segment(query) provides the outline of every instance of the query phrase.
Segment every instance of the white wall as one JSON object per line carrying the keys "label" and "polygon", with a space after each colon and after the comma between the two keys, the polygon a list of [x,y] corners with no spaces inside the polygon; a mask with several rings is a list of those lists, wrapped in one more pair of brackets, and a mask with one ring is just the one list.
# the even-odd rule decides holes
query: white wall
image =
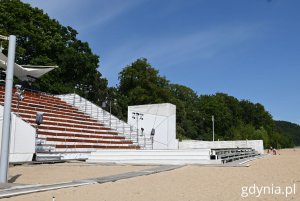
{"label": "white wall", "polygon": [[[35,151],[35,128],[34,128],[28,123],[24,121],[23,120],[12,113],[11,118],[11,129],[10,150],[10,154],[9,161],[11,162],[15,162],[32,161],[33,154]],[[2,132],[3,120],[3,106],[0,106],[0,149],[1,147]]]}
{"label": "white wall", "polygon": [[[150,104],[146,105],[128,106],[128,124],[132,125],[137,128],[138,126],[139,132],[144,127],[144,133],[149,138],[152,128],[156,129],[155,130],[153,149],[178,149],[178,141],[176,138],[176,106],[172,104],[166,103],[162,104]],[[133,112],[143,113],[143,120],[139,119],[137,124],[137,119],[133,119],[132,116]]]}
{"label": "white wall", "polygon": [[188,140],[184,140],[181,142],[179,142],[179,149],[193,149],[212,148],[238,148],[236,147],[243,148],[252,148],[259,152],[259,153],[264,154],[263,140],[254,140],[234,141],[206,141]]}

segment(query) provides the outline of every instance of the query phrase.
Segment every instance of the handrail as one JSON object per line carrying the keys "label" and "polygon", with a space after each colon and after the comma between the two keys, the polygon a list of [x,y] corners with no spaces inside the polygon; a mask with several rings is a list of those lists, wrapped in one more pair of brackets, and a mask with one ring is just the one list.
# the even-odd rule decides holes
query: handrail
{"label": "handrail", "polygon": [[[55,96],[68,103],[75,107],[86,114],[87,114],[114,130],[125,137],[125,139],[130,140],[135,143],[144,148],[145,149],[151,149],[152,147],[147,146],[147,141],[151,140],[150,133],[147,133],[143,132],[143,135],[140,135],[137,128],[134,126],[127,123],[115,116],[110,113],[99,106],[80,96],[74,93],[73,94],[69,94],[57,95]],[[141,140],[138,136],[142,136]]]}

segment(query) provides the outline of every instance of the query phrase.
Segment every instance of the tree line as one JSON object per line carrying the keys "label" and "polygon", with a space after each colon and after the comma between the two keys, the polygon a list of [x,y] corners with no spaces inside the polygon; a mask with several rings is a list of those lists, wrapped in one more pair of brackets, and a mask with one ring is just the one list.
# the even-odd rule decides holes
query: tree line
{"label": "tree line", "polygon": [[168,102],[176,105],[177,129],[177,138],[182,139],[212,140],[212,116],[214,116],[215,128],[215,140],[254,140],[263,139],[266,147],[289,147],[293,145],[292,139],[283,133],[276,127],[275,122],[269,112],[265,110],[264,106],[259,103],[253,103],[248,100],[239,100],[234,97],[224,93],[218,93],[211,95],[199,95],[192,89],[186,86],[172,83],[164,77],[160,75],[158,70],[152,67],[150,63],[144,58],[140,58],[124,68],[119,74],[119,85],[112,89],[112,100],[116,100],[118,107],[114,108],[113,112],[122,118],[126,119],[128,105],[152,104]]}
{"label": "tree line", "polygon": [[278,130],[282,133],[284,133],[290,137],[293,141],[293,145],[296,146],[300,146],[300,125],[293,123],[285,121],[275,121],[276,126]]}
{"label": "tree line", "polygon": [[39,90],[55,94],[75,92],[99,105],[104,101],[113,101],[112,113],[126,121],[128,105],[133,105],[163,103],[168,102],[176,105],[177,119],[177,136],[180,140],[185,139],[212,140],[212,124],[211,119],[213,114],[215,121],[215,139],[224,140],[242,140],[263,139],[266,147],[288,147],[293,146],[293,140],[278,129],[270,113],[260,103],[253,103],[248,100],[240,100],[227,94],[221,93],[210,95],[199,95],[192,89],[186,86],[172,83],[165,77],[160,75],[158,70],[151,66],[145,57],[138,59],[131,64],[123,68],[119,75],[119,84],[115,87],[108,87],[106,79],[102,77],[99,65],[99,57],[93,53],[87,42],[82,41],[77,38],[77,31],[68,26],[63,26],[57,21],[51,18],[40,9],[32,7],[18,0],[2,0],[0,6],[0,35],[6,35],[13,34],[17,36],[17,42],[16,59],[18,64],[49,65],[58,65],[59,67],[34,82],[31,87]]}

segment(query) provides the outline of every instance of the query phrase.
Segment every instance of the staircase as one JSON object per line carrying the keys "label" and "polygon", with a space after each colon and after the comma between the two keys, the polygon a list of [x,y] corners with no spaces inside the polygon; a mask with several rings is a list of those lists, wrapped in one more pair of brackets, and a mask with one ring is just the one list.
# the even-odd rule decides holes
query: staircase
{"label": "staircase", "polygon": [[136,144],[142,149],[151,150],[152,148],[152,141],[150,133],[143,133],[135,127],[121,120],[107,111],[84,98],[76,94],[65,94],[63,95],[57,95],[56,97],[78,109],[80,111],[87,114],[95,119],[99,122],[103,123],[105,126],[114,130],[123,136],[128,140]]}
{"label": "staircase", "polygon": [[[42,93],[26,91],[24,93],[24,100],[18,104],[17,98],[15,94],[16,90],[14,89],[13,93],[12,108],[12,112],[16,113],[17,115],[37,129],[36,136],[36,154],[41,156],[44,154],[48,155],[51,154],[80,154],[84,153],[88,154],[93,151],[101,149],[140,149],[140,147],[117,130],[100,121],[79,110],[75,107],[56,97]],[[43,117],[43,121],[41,125],[37,127],[36,122],[36,113],[40,112],[44,113]],[[4,105],[4,87],[0,85],[0,104]]]}

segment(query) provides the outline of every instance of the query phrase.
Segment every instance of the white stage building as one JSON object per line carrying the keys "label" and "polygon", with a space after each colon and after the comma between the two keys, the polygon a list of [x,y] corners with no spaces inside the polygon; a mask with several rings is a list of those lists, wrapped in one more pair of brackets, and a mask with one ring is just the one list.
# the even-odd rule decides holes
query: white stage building
{"label": "white stage building", "polygon": [[[152,104],[144,105],[128,106],[128,124],[132,125],[134,129],[138,129],[139,133],[139,140],[143,140],[145,135],[147,138],[151,137],[151,132],[154,128],[155,132],[153,139],[153,149],[178,149],[178,141],[176,138],[176,106],[172,104],[168,103],[161,104]],[[144,130],[142,133],[142,127]]]}

